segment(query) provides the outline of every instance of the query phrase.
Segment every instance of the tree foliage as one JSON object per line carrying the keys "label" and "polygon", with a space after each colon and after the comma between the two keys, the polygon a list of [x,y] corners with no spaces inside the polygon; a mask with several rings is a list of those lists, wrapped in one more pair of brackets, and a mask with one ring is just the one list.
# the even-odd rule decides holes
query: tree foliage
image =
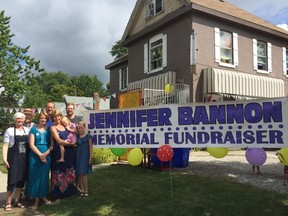
{"label": "tree foliage", "polygon": [[112,47],[111,51],[109,52],[112,56],[113,57],[115,58],[113,59],[117,59],[127,54],[128,54],[128,49],[122,45],[121,41],[119,40],[117,41],[116,41]]}
{"label": "tree foliage", "polygon": [[15,35],[10,32],[10,17],[6,17],[4,11],[0,11],[0,89],[2,90],[0,94],[0,101],[2,105],[9,106],[17,106],[19,101],[23,96],[28,89],[27,82],[32,79],[37,72],[41,72],[45,69],[40,69],[40,62],[28,56],[29,46],[22,48],[18,46],[13,44],[12,39]]}

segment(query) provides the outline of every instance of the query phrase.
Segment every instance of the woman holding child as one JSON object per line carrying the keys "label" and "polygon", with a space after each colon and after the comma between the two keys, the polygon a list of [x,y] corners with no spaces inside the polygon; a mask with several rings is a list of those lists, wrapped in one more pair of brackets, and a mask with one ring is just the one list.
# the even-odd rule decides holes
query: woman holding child
{"label": "woman holding child", "polygon": [[[63,117],[60,111],[54,109],[53,113],[52,118],[54,122],[50,129],[52,137],[54,141],[54,148],[52,156],[51,176],[52,190],[52,194],[54,198],[60,198],[72,196],[76,193],[76,182],[75,167],[75,163],[76,157],[75,159],[73,147],[76,143],[69,143],[67,140],[69,132],[61,123],[62,117]],[[63,162],[59,162],[61,155],[60,147],[61,145],[65,147],[64,160]]]}

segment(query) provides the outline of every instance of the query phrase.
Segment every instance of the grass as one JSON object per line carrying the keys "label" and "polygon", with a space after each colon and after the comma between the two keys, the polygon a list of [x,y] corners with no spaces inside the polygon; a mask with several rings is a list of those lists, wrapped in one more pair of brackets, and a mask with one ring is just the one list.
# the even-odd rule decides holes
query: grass
{"label": "grass", "polygon": [[173,189],[171,190],[170,171],[160,171],[139,167],[133,167],[129,165],[113,165],[96,169],[89,177],[90,196],[87,198],[80,198],[76,196],[55,202],[50,206],[41,206],[40,211],[48,215],[60,215],[71,216],[75,215],[124,216],[140,216],[149,215],[158,216],[190,215],[188,216],[199,215],[211,216],[218,215],[246,215],[260,216],[271,215],[287,215],[288,209],[288,195],[258,189],[251,186],[238,183],[226,179],[202,177],[175,172],[172,176]]}

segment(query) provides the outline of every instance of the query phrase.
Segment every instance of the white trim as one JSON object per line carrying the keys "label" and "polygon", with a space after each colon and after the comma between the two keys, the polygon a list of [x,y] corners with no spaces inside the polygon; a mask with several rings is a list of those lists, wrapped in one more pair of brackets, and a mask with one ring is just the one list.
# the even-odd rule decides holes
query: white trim
{"label": "white trim", "polygon": [[238,49],[238,35],[237,33],[233,33],[233,62],[234,66],[238,66],[239,64]]}
{"label": "white trim", "polygon": [[190,65],[196,65],[196,41],[195,34],[191,34],[193,35],[190,35]]}
{"label": "white trim", "polygon": [[165,34],[164,36],[163,34],[162,41],[162,67],[166,67],[167,65],[167,34]]}
{"label": "white trim", "polygon": [[253,46],[253,69],[257,71],[258,70],[258,66],[257,53],[257,40],[255,39],[252,40]]}
{"label": "white trim", "polygon": [[267,64],[268,62],[268,72],[271,73],[272,71],[272,44],[271,43],[267,43],[267,53],[268,57],[267,55],[268,60]]}
{"label": "white trim", "polygon": [[149,56],[148,55],[149,51],[148,47],[148,43],[144,44],[144,73],[148,73],[149,63]]}
{"label": "white trim", "polygon": [[218,62],[219,64],[220,60],[220,29],[215,27],[214,29],[215,35],[214,41],[215,45],[215,62]]}
{"label": "white trim", "polygon": [[122,90],[122,69],[119,69],[119,90]]}
{"label": "white trim", "polygon": [[286,52],[286,47],[282,47],[283,61],[283,74],[286,76],[288,76],[287,72],[287,68],[286,55],[287,55]]}

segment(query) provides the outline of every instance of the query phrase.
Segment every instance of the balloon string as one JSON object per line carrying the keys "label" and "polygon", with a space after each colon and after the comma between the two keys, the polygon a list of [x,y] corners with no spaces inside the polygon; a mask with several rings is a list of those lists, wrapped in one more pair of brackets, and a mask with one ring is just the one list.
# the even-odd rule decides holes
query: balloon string
{"label": "balloon string", "polygon": [[172,164],[171,166],[172,163],[170,159],[170,185],[171,195],[171,199],[173,199],[173,187],[172,178],[173,180],[172,175]]}

